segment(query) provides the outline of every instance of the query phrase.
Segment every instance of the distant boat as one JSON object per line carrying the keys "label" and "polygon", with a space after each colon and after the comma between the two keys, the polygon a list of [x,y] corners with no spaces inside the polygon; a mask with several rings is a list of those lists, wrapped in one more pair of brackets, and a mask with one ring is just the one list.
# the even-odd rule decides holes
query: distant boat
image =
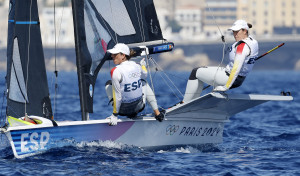
{"label": "distant boat", "polygon": [[105,62],[110,59],[106,51],[119,42],[128,44],[137,51],[137,55],[152,54],[171,51],[174,45],[163,38],[154,5],[152,0],[72,0],[73,18],[75,35],[76,57],[82,121],[54,121],[49,94],[40,30],[37,4],[37,0],[28,1],[20,0],[10,0],[10,5],[8,31],[7,60],[7,104],[6,119],[10,122],[1,128],[1,133],[5,133],[11,145],[15,157],[20,158],[36,154],[56,146],[58,142],[66,139],[78,142],[85,141],[108,140],[145,148],[183,145],[216,144],[222,142],[224,123],[228,121],[230,116],[265,102],[270,101],[290,101],[294,98],[290,96],[256,95],[238,95],[213,92],[167,109],[164,122],[157,122],[152,115],[140,116],[136,119],[123,118],[118,120],[118,126],[109,126],[105,117],[98,117],[104,120],[89,120],[89,114],[93,112],[93,97],[95,84],[98,73]]}

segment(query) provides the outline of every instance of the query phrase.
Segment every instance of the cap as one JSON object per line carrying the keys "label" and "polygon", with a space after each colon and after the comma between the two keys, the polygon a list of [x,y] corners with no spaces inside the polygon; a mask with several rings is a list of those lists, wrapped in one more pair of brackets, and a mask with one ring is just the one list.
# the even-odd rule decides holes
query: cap
{"label": "cap", "polygon": [[120,43],[116,44],[112,49],[107,50],[109,53],[114,54],[122,53],[128,56],[130,55],[130,50],[128,46],[126,44],[122,43]]}
{"label": "cap", "polygon": [[239,20],[235,21],[235,22],[232,27],[227,30],[229,30],[236,31],[240,31],[238,30],[244,29],[249,30],[249,28],[248,23],[244,20]]}

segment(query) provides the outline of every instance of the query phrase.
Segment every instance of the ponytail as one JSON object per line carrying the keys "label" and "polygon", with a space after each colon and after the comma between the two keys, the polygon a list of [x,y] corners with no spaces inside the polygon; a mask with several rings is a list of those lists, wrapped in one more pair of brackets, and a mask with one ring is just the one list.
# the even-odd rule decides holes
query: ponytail
{"label": "ponytail", "polygon": [[130,55],[129,56],[125,55],[127,60],[130,60],[132,56],[133,57],[136,53],[134,50],[130,49]]}
{"label": "ponytail", "polygon": [[247,24],[250,30],[251,27],[252,29],[252,24],[248,23]]}

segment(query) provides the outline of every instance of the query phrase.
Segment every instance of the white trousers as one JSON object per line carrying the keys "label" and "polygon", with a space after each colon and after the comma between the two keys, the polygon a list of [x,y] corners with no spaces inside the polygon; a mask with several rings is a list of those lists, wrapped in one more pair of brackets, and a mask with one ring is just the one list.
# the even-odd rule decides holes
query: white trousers
{"label": "white trousers", "polygon": [[187,102],[195,98],[199,97],[203,89],[204,82],[205,83],[214,87],[219,86],[221,86],[226,84],[229,77],[227,75],[224,67],[201,67],[197,69],[196,73],[194,72],[195,73],[192,72],[190,77],[187,83],[186,89],[184,97],[183,102]]}

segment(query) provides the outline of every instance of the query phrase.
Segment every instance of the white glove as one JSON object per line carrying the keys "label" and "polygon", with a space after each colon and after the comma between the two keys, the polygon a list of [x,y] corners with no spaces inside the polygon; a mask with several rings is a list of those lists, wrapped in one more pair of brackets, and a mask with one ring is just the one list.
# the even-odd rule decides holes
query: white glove
{"label": "white glove", "polygon": [[141,67],[142,66],[146,66],[146,62],[144,57],[140,62]]}
{"label": "white glove", "polygon": [[118,117],[113,114],[112,115],[106,118],[106,119],[110,120],[109,124],[110,126],[114,126],[117,125]]}
{"label": "white glove", "polygon": [[214,87],[216,88],[212,91],[216,92],[220,91],[223,92],[228,90],[228,88],[224,86],[216,86],[218,87]]}

